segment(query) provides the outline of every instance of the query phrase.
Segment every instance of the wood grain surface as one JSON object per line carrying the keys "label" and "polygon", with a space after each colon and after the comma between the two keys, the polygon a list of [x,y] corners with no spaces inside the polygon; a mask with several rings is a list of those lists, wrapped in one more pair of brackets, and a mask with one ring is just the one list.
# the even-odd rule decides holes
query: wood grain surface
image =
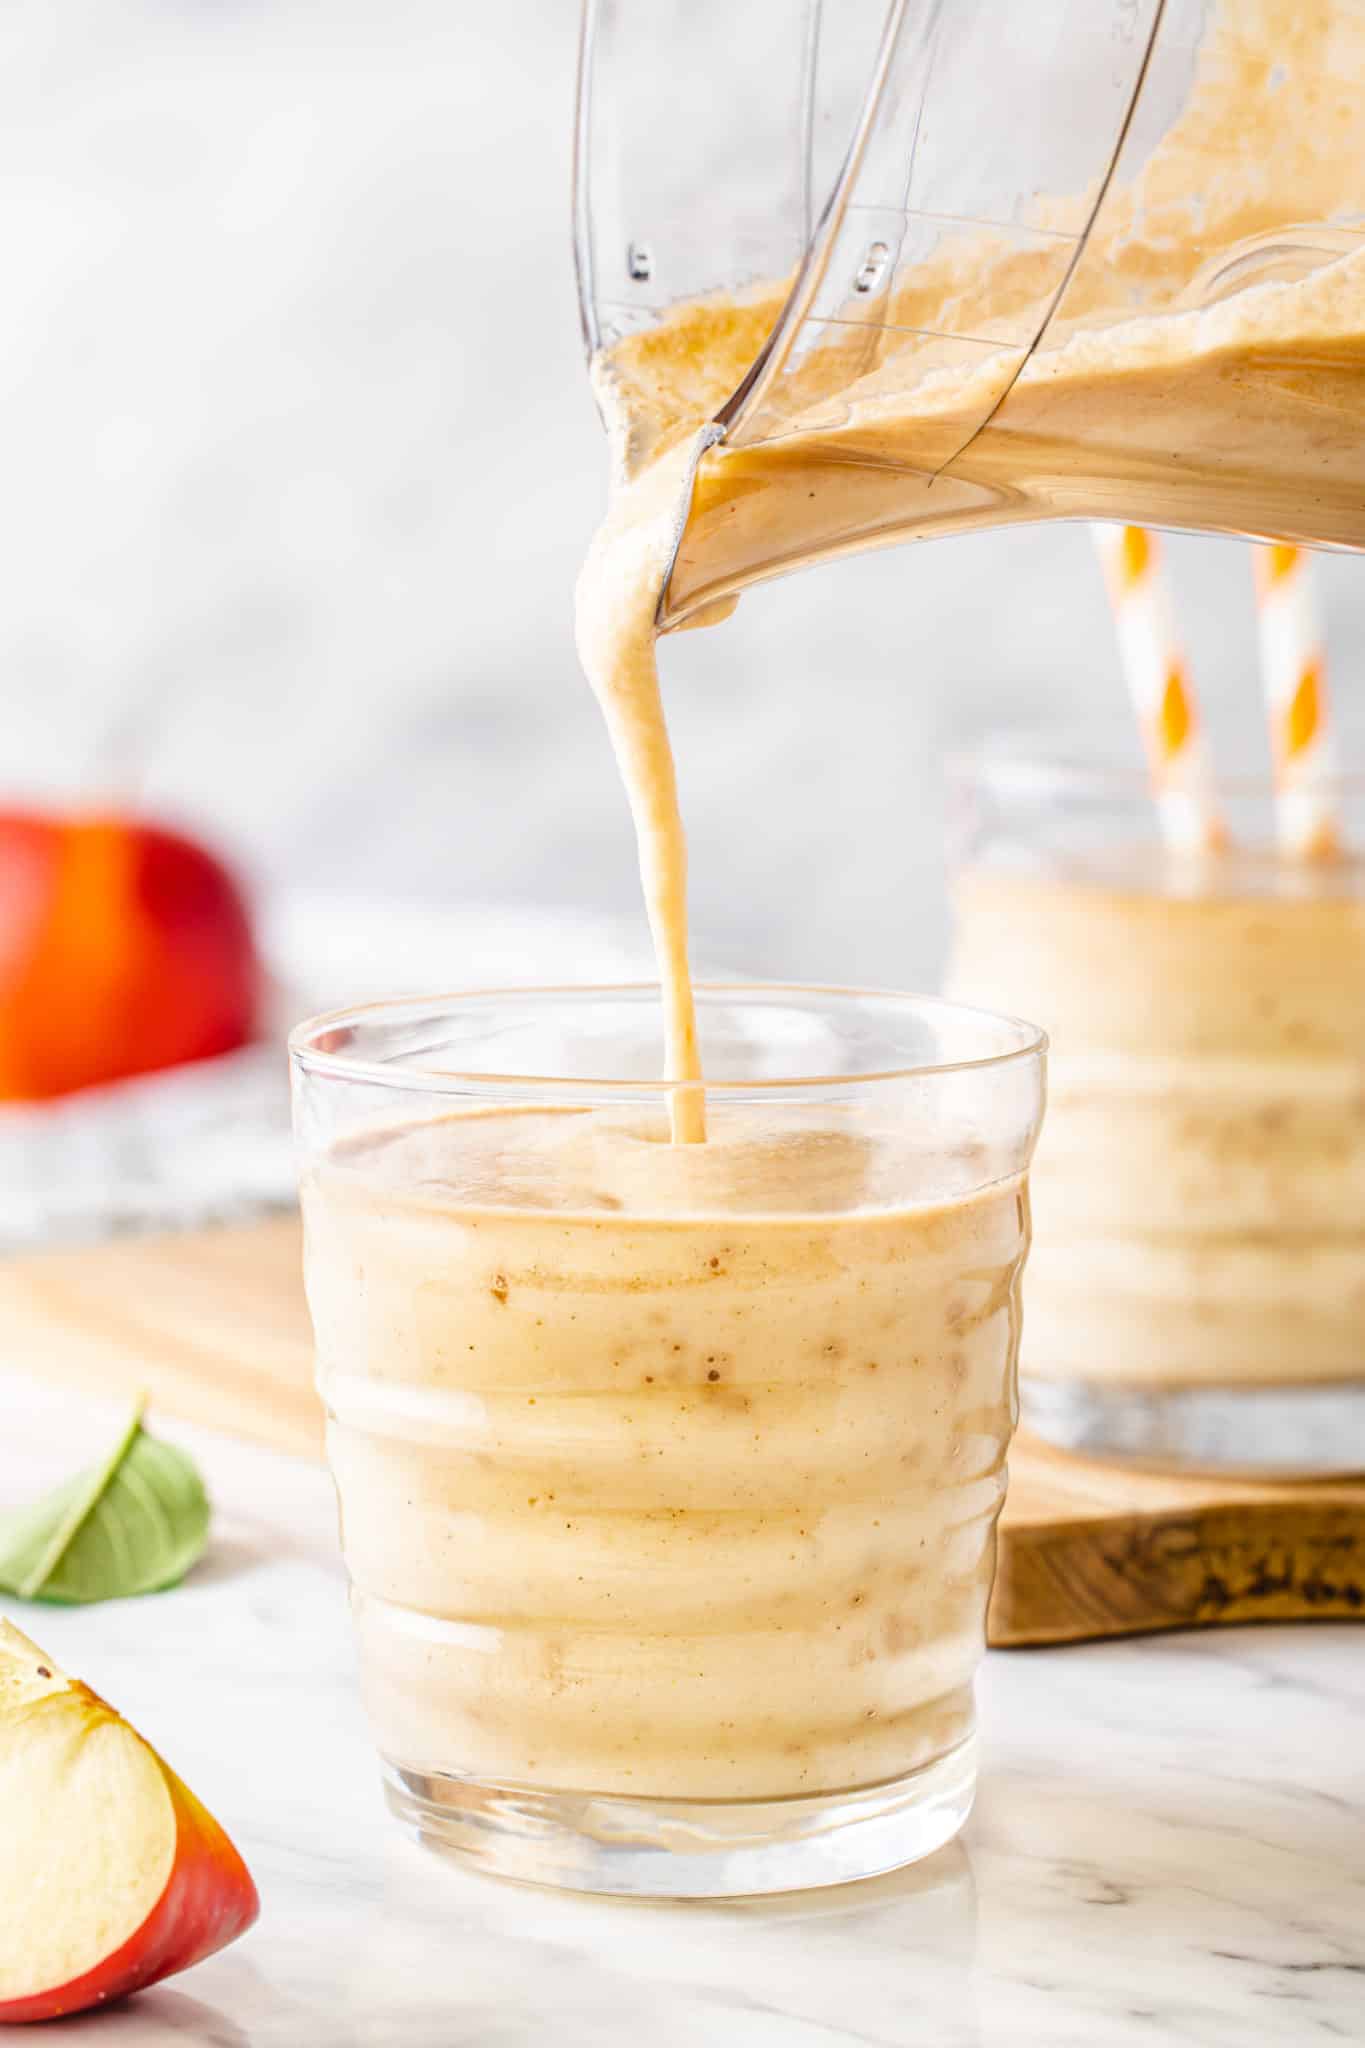
{"label": "wood grain surface", "polygon": [[[997,1646],[1049,1644],[1183,1626],[1282,1619],[1365,1618],[1365,1480],[1304,1485],[1185,1478],[1131,1471],[1064,1456],[1021,1433],[1012,1449],[1010,1490],[1002,1520],[989,1635]],[[166,1238],[139,1238],[0,1261],[0,1358],[25,1371],[104,1393],[147,1389],[154,1405],[179,1416],[309,1457],[322,1455],[321,1413],[312,1387],[310,1338],[299,1278],[299,1225],[293,1217]]]}

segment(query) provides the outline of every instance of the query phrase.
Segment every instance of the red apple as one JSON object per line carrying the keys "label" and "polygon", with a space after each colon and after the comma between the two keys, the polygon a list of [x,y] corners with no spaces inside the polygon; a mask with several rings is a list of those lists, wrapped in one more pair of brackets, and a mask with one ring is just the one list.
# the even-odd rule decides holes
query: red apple
{"label": "red apple", "polygon": [[56,816],[0,811],[0,1100],[33,1100],[232,1050],[251,1039],[256,1022],[261,976],[242,895],[230,874],[212,854],[181,835],[113,815]]}
{"label": "red apple", "polygon": [[0,1619],[0,2023],[49,2019],[115,1999],[192,1965],[227,1945],[255,1921],[260,1903],[242,1858],[216,1821],[143,1739],[88,1687],[69,1678],[16,1628]]}

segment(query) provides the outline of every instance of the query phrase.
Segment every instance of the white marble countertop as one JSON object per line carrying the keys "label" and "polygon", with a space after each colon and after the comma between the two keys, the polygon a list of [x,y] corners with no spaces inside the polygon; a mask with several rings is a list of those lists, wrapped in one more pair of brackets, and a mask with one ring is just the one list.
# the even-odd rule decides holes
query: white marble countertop
{"label": "white marble countertop", "polygon": [[[259,1926],[231,1951],[115,2010],[62,2026],[63,2048],[192,2042],[239,2048],[671,2048],[1135,2048],[1365,2040],[1365,1635],[1341,1627],[1247,1630],[989,1657],[980,1690],[985,1772],[979,1805],[962,1840],[912,1872],[844,1890],[721,1908],[602,1903],[503,1885],[450,1866],[407,1841],[385,1815],[356,1694],[330,1486],[321,1470],[160,1421],[201,1458],[217,1507],[212,1553],[186,1585],[167,1595],[82,1610],[11,1607],[19,1622],[128,1714],[227,1825],[250,1863],[264,1902]],[[115,1410],[0,1377],[0,1503],[18,1499],[104,1442]]]}

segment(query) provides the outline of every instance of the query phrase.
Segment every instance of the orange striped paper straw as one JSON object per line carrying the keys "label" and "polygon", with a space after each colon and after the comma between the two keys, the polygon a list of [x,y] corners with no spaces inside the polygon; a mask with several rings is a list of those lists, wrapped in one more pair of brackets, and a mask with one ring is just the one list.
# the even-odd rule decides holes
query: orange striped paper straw
{"label": "orange striped paper straw", "polygon": [[1146,528],[1105,523],[1092,526],[1112,606],[1122,666],[1138,719],[1163,832],[1168,844],[1183,852],[1209,852],[1227,843],[1227,834],[1215,796],[1203,742],[1201,722],[1184,655],[1177,640],[1169,591],[1162,567],[1158,537]]}
{"label": "orange striped paper straw", "polygon": [[1342,846],[1331,784],[1335,768],[1335,751],[1326,690],[1324,652],[1308,552],[1290,544],[1256,546],[1253,552],[1263,685],[1275,780],[1278,834],[1282,853],[1299,860],[1332,859]]}

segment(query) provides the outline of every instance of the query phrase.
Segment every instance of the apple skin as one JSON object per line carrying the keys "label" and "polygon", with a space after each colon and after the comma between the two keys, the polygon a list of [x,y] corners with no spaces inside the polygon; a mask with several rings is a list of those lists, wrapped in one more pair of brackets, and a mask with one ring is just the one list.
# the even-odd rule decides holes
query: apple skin
{"label": "apple skin", "polygon": [[242,1858],[216,1820],[137,1732],[83,1682],[70,1680],[29,1711],[69,1714],[83,1712],[93,1721],[118,1722],[127,1737],[148,1751],[167,1788],[177,1826],[173,1858],[167,1881],[151,1910],[124,1942],[79,1976],[19,1998],[0,2000],[0,2024],[35,2022],[69,2015],[141,1990],[214,1954],[247,1930],[259,1916],[259,1894]]}
{"label": "apple skin", "polygon": [[263,980],[242,892],[221,861],[194,841],[158,826],[101,812],[69,816],[0,810],[0,1101],[38,1100],[232,1050],[249,1041],[256,1030]]}

